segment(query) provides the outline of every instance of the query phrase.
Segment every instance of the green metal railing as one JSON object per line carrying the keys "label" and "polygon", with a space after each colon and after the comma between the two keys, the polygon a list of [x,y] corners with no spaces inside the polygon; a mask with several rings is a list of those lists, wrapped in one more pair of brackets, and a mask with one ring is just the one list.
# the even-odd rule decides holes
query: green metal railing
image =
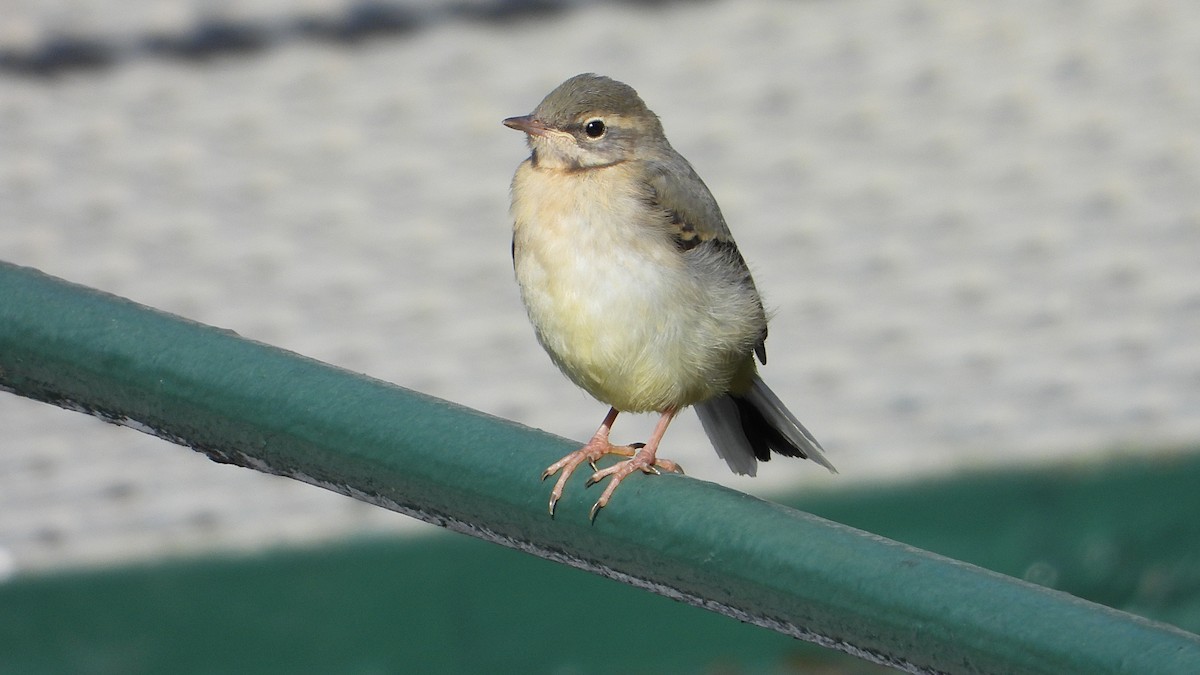
{"label": "green metal railing", "polygon": [[676,475],[630,481],[593,525],[588,520],[589,494],[570,489],[553,520],[545,513],[546,487],[538,481],[540,469],[573,448],[574,443],[154,310],[24,268],[0,263],[0,388],[128,425],[206,453],[212,459],[296,478],[497,543],[591,571],[787,634],[914,672],[1019,673],[1200,673],[1199,636],[935,555],[704,482]]}

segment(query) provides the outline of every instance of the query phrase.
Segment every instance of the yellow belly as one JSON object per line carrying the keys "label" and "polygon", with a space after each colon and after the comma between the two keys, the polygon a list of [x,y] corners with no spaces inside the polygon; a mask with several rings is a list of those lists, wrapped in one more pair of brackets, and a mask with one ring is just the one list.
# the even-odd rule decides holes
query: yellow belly
{"label": "yellow belly", "polygon": [[523,165],[514,181],[514,257],[515,271],[529,315],[539,340],[556,364],[575,383],[601,401],[627,412],[641,412],[680,408],[728,391],[734,378],[746,379],[754,373],[751,352],[760,327],[747,318],[750,313],[724,305],[666,236],[655,232],[639,195],[607,188],[604,172],[620,168],[573,174],[540,172]]}

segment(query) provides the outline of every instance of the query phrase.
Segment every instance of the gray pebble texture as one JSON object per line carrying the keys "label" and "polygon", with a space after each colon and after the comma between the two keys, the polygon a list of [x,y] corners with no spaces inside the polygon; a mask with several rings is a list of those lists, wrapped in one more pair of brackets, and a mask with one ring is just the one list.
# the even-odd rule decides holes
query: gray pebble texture
{"label": "gray pebble texture", "polygon": [[[1091,460],[1112,454],[1168,452],[1200,437],[1200,4],[1187,0],[954,3],[932,0],[809,2],[750,0],[652,4],[582,3],[542,15],[489,18],[479,1],[414,10],[417,26],[362,40],[321,39],[297,28],[300,18],[337,23],[356,7],[351,2],[194,2],[58,3],[8,0],[1,22],[0,69],[0,258],[581,441],[607,410],[561,377],[533,339],[517,294],[509,257],[508,183],[526,145],[499,120],[527,112],[565,77],[591,70],[635,86],[714,193],[773,313],[764,377],[824,444],[840,476],[803,461],[772,460],[755,479],[732,477],[689,412],[669,431],[661,451],[695,476],[761,495],[991,467]],[[325,542],[369,532],[422,530],[410,520],[309,486],[209,462],[199,454],[80,415],[0,393],[0,575],[201,553]],[[262,45],[195,58],[148,49],[146,36],[179,35],[217,20],[264,30]],[[63,35],[112,47],[109,63],[37,73],[36,54]],[[614,440],[642,440],[653,417],[619,419]],[[531,472],[529,490],[548,490]]]}

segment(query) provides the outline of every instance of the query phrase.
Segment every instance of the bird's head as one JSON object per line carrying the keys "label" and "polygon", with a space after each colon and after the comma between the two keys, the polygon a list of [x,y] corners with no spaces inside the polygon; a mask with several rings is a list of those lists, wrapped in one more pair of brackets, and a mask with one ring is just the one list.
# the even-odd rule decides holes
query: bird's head
{"label": "bird's head", "polygon": [[588,73],[570,78],[547,95],[530,115],[504,119],[504,125],[526,133],[533,155],[534,163],[541,167],[578,170],[608,166],[637,158],[642,153],[652,153],[666,143],[660,121],[647,107],[632,87],[606,77]]}

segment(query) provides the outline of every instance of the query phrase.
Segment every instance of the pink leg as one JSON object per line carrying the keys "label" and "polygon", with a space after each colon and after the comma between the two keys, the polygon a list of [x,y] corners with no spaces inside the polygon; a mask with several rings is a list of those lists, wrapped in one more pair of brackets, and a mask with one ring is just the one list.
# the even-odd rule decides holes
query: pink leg
{"label": "pink leg", "polygon": [[580,465],[586,462],[596,471],[595,462],[607,454],[614,454],[631,458],[602,471],[597,471],[589,481],[589,486],[608,473],[631,462],[638,464],[616,478],[605,491],[597,505],[593,507],[591,515],[593,520],[597,510],[607,503],[616,483],[634,470],[640,469],[648,473],[658,473],[655,464],[668,471],[682,473],[682,469],[676,464],[668,460],[655,460],[654,453],[675,411],[663,414],[648,444],[614,446],[609,440],[609,434],[619,412],[616,408],[611,408],[603,422],[590,441],[582,448],[569,454],[547,468],[542,475],[542,480],[562,471],[551,493],[549,504],[550,516],[554,515],[557,502],[562,496],[567,480]]}
{"label": "pink leg", "polygon": [[600,509],[607,505],[613,493],[622,480],[636,471],[647,473],[659,474],[658,467],[671,472],[683,473],[682,468],[673,461],[656,457],[657,448],[669,425],[678,412],[672,409],[663,412],[651,436],[645,444],[635,452],[631,458],[617,463],[610,467],[595,472],[587,481],[588,487],[608,477],[612,477],[599,499],[590,510],[590,519],[593,520]]}
{"label": "pink leg", "polygon": [[607,454],[619,454],[631,457],[635,450],[627,446],[615,447],[609,441],[609,434],[619,412],[616,408],[611,408],[604,420],[589,442],[582,448],[567,455],[547,468],[542,475],[543,481],[561,470],[562,472],[551,493],[549,504],[550,516],[554,515],[557,501],[561,498],[566,482],[579,465],[587,461],[595,471],[595,462]]}

